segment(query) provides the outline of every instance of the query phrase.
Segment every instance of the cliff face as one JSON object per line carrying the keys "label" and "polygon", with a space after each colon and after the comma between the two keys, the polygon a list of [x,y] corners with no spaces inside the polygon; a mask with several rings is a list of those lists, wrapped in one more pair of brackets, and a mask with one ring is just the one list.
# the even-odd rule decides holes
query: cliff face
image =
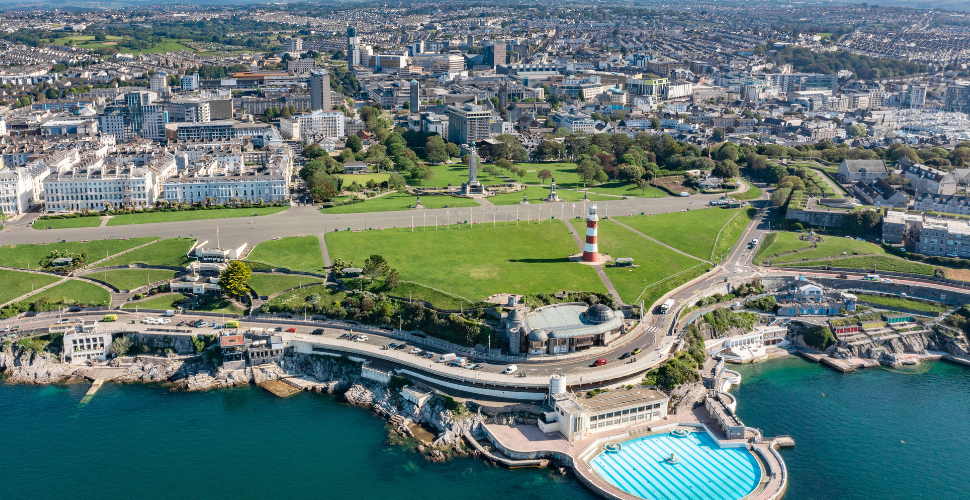
{"label": "cliff face", "polygon": [[5,372],[9,377],[9,381],[17,383],[48,384],[64,381],[79,377],[76,366],[60,362],[56,355],[44,352],[39,353],[24,349],[14,343],[7,349],[0,352],[0,371]]}

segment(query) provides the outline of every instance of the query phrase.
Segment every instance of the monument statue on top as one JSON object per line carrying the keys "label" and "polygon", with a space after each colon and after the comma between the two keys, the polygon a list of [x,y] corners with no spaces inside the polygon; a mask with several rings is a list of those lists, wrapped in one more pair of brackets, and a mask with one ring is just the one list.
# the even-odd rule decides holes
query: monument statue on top
{"label": "monument statue on top", "polygon": [[483,185],[477,180],[477,155],[475,146],[469,143],[468,148],[470,149],[469,158],[469,180],[461,185],[459,196],[468,197],[484,197],[488,195]]}

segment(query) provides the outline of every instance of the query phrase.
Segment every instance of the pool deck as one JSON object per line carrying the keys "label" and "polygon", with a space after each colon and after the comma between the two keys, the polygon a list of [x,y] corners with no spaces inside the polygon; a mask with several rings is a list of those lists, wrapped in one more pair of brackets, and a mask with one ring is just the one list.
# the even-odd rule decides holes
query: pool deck
{"label": "pool deck", "polygon": [[588,462],[599,453],[608,441],[621,442],[655,434],[666,433],[681,426],[695,432],[708,432],[722,446],[743,446],[749,450],[761,466],[762,481],[755,490],[741,500],[776,500],[782,497],[787,486],[787,470],[773,442],[758,443],[752,438],[727,440],[702,406],[689,411],[669,416],[665,419],[642,423],[608,433],[593,433],[576,442],[570,443],[560,433],[544,434],[537,426],[527,425],[510,426],[491,424],[486,425],[486,430],[498,446],[518,457],[533,456],[537,454],[555,454],[568,456],[572,459],[573,469],[580,481],[603,497],[612,500],[645,500],[640,497],[625,492],[598,475]]}

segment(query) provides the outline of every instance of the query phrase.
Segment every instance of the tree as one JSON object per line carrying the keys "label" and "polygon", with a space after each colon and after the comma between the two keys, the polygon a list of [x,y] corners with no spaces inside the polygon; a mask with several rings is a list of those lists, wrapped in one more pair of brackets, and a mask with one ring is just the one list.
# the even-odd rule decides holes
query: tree
{"label": "tree", "polygon": [[251,270],[245,263],[235,260],[230,262],[226,269],[221,273],[219,281],[219,285],[221,289],[227,296],[234,297],[242,297],[248,295],[249,289],[245,284],[251,276]]}
{"label": "tree", "polygon": [[577,165],[576,172],[584,182],[584,188],[586,182],[593,180],[602,169],[601,166],[592,160],[587,159],[582,161]]}
{"label": "tree", "polygon": [[398,173],[391,173],[389,179],[389,184],[390,188],[396,190],[404,187],[405,183],[405,179]]}
{"label": "tree", "polygon": [[123,336],[113,340],[109,350],[112,355],[117,356],[122,356],[128,353],[133,345],[133,343],[131,339],[125,336]]}
{"label": "tree", "polygon": [[538,177],[544,185],[544,181],[553,177],[549,169],[543,169],[538,172]]}
{"label": "tree", "polygon": [[384,285],[386,289],[391,290],[395,289],[400,283],[400,276],[397,270],[391,269],[388,273],[385,279]]}
{"label": "tree", "polygon": [[389,273],[390,269],[384,257],[380,255],[374,254],[365,260],[362,270],[364,275],[370,277],[372,284],[376,277],[380,277]]}
{"label": "tree", "polygon": [[423,175],[423,179],[430,182],[434,178],[435,174],[434,170],[428,167],[425,167],[424,170]]}
{"label": "tree", "polygon": [[[356,158],[356,156],[349,146],[348,148],[343,150],[340,154],[340,158],[341,162],[345,163],[350,161],[354,161]],[[350,137],[356,137],[355,135]]]}
{"label": "tree", "polygon": [[855,124],[848,126],[847,131],[848,135],[852,137],[864,137],[867,133],[867,129],[865,125],[861,124]]}
{"label": "tree", "polygon": [[719,127],[715,127],[713,130],[712,134],[711,139],[716,142],[720,142],[724,140],[724,129],[723,129]]}
{"label": "tree", "polygon": [[725,179],[737,177],[739,174],[739,168],[732,160],[726,160],[718,163],[714,168],[712,172],[714,176],[720,177]]}
{"label": "tree", "polygon": [[458,145],[453,143],[446,143],[446,150],[449,157],[458,157],[461,153],[460,149]]}
{"label": "tree", "polygon": [[450,158],[444,140],[438,135],[432,135],[427,138],[425,149],[425,156],[430,163],[446,163]]}
{"label": "tree", "polygon": [[660,130],[662,129],[662,123],[660,119],[656,117],[655,117],[651,119],[651,124],[653,129]]}
{"label": "tree", "polygon": [[637,183],[637,187],[641,189],[641,195],[645,194],[645,190],[649,187],[650,187],[650,183],[646,180],[641,180]]}
{"label": "tree", "polygon": [[593,179],[599,184],[606,183],[609,179],[609,177],[604,171],[600,170]]}
{"label": "tree", "polygon": [[362,141],[360,137],[352,134],[347,139],[345,142],[346,146],[355,153],[359,152],[363,149],[363,145]]}
{"label": "tree", "polygon": [[728,160],[735,162],[739,160],[740,154],[737,148],[733,144],[729,144],[725,143],[718,150],[716,156],[717,160],[721,161]]}
{"label": "tree", "polygon": [[778,188],[771,194],[770,199],[771,204],[777,207],[782,206],[786,204],[791,193],[791,189],[787,188]]}

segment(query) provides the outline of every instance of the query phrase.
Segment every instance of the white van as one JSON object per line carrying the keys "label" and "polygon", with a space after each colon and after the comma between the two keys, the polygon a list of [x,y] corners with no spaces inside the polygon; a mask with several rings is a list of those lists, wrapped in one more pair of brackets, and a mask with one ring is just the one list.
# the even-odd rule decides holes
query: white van
{"label": "white van", "polygon": [[679,196],[682,197],[688,197],[691,195],[687,192],[681,192]]}
{"label": "white van", "polygon": [[503,374],[512,374],[518,371],[518,369],[516,365],[509,365],[503,372]]}
{"label": "white van", "polygon": [[174,310],[166,310],[163,316],[170,317],[174,316],[175,312]]}

